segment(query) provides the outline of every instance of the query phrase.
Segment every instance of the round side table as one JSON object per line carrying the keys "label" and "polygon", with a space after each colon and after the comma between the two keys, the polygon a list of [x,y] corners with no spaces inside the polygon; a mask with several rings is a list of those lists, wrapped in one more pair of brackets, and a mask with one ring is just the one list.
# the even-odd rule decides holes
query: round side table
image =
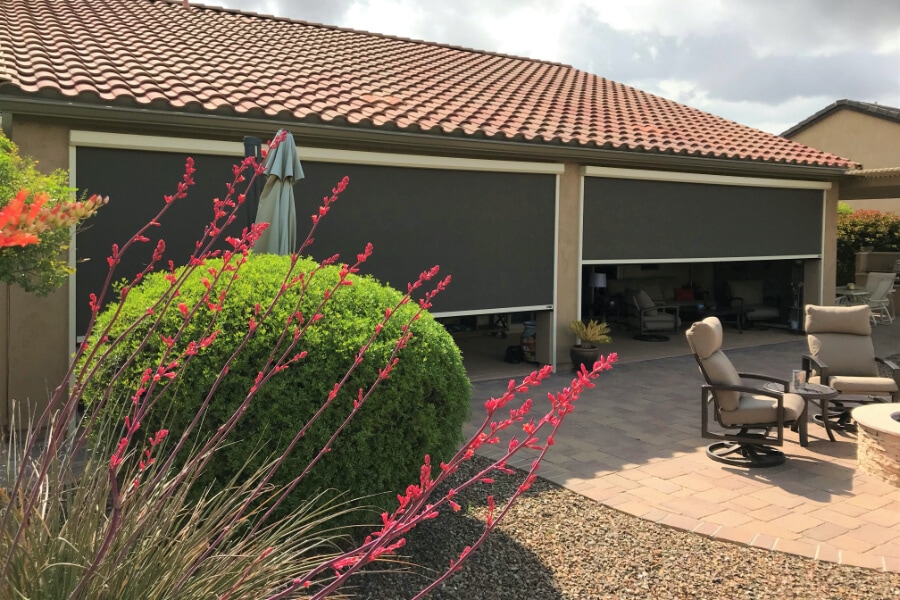
{"label": "round side table", "polygon": [[[818,384],[804,383],[794,390],[789,390],[786,392],[783,385],[773,382],[769,382],[763,385],[763,389],[780,393],[793,393],[799,395],[804,401],[804,409],[799,419],[798,428],[800,443],[802,447],[808,446],[808,412],[809,400],[818,401],[822,409],[823,414],[827,414],[828,406],[828,401],[838,396],[838,391],[828,386]],[[836,441],[828,426],[826,418],[826,423],[825,427],[831,441]]]}

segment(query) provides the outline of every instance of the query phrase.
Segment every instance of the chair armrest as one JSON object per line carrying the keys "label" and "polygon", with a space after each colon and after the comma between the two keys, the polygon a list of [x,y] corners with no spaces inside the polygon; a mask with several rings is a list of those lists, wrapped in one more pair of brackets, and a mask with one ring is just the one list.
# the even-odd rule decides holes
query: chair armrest
{"label": "chair armrest", "polygon": [[652,310],[661,310],[669,312],[673,312],[677,319],[679,316],[680,307],[676,305],[661,304],[656,306]]}
{"label": "chair armrest", "polygon": [[776,398],[780,397],[785,392],[781,392],[770,390],[755,386],[742,385],[720,384],[706,384],[702,386],[705,389],[723,391],[733,391],[764,395]]}
{"label": "chair armrest", "polygon": [[813,366],[819,372],[820,380],[823,385],[828,385],[830,379],[829,368],[821,359],[810,355],[802,355],[802,368],[805,372],[807,376],[807,382]]}
{"label": "chair armrest", "polygon": [[776,383],[785,386],[784,390],[788,390],[789,381],[784,379],[762,374],[748,373],[738,373],[739,377],[744,378],[761,380]]}

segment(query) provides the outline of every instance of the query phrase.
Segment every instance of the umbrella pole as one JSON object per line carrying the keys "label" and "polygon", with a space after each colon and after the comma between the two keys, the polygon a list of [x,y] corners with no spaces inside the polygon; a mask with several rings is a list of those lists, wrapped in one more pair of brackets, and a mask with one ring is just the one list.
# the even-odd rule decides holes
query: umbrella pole
{"label": "umbrella pole", "polygon": [[[261,191],[263,185],[262,178],[257,177],[247,191],[245,200],[247,211],[247,227],[252,226],[256,219]],[[254,156],[259,165],[262,158],[261,152],[262,140],[254,136],[245,136],[243,140],[244,144],[244,158]]]}

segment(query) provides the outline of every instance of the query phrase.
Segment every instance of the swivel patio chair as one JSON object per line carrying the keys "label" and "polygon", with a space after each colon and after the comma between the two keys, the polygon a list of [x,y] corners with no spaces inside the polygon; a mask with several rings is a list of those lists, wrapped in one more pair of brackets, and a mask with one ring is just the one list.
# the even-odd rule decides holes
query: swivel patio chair
{"label": "swivel patio chair", "polygon": [[[713,460],[740,467],[771,467],[784,463],[784,453],[773,447],[783,445],[785,425],[796,425],[801,418],[806,418],[805,403],[800,396],[787,392],[789,383],[785,380],[751,373],[738,373],[721,348],[723,337],[721,321],[715,317],[709,317],[690,326],[685,335],[706,383],[701,388],[702,417],[701,430],[702,438],[720,440],[707,447],[707,456]],[[782,391],[772,391],[762,387],[745,384],[744,379],[774,382]],[[711,404],[715,419],[725,432],[711,431],[709,427],[709,410]],[[770,435],[774,429],[775,437]]]}
{"label": "swivel patio chair", "polygon": [[[888,401],[895,402],[900,401],[900,367],[889,361],[876,357],[871,337],[872,329],[869,306],[865,305],[843,306],[826,306],[806,305],[805,310],[805,324],[809,354],[802,357],[802,367],[807,375],[807,381],[832,387],[839,392],[838,400],[832,401],[834,410],[829,409],[829,401],[822,400],[822,415],[814,415],[813,419],[825,427],[830,439],[835,440],[832,429],[853,430],[854,426],[845,405]],[[878,363],[883,363],[892,376],[886,377],[879,373]]]}
{"label": "swivel patio chair", "polygon": [[742,312],[745,323],[750,325],[756,322],[769,321],[777,321],[780,317],[780,311],[778,307],[765,304],[763,290],[763,282],[759,280],[745,281],[741,280],[727,281],[728,296],[732,307],[738,309]]}
{"label": "swivel patio chair", "polygon": [[640,333],[634,338],[643,341],[668,341],[669,337],[664,334],[672,334],[677,332],[681,326],[681,320],[679,314],[679,307],[675,305],[670,305],[654,302],[644,290],[639,290],[631,296],[634,304],[634,311],[628,322],[633,326],[640,329]]}

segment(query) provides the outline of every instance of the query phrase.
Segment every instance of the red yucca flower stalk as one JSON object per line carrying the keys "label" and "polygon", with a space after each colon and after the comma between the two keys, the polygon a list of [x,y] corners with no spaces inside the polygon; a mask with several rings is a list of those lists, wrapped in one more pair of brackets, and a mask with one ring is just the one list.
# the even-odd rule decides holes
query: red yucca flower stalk
{"label": "red yucca flower stalk", "polygon": [[[325,316],[324,307],[348,285],[374,251],[370,243],[351,264],[341,264],[339,277],[312,313],[303,314],[297,307],[283,324],[270,322],[274,306],[292,290],[302,299],[313,279],[327,266],[339,263],[336,255],[307,273],[295,268],[319,224],[348,185],[345,177],[312,216],[310,233],[293,256],[275,298],[253,307],[242,338],[231,351],[191,422],[181,432],[166,428],[146,433],[140,429],[164,393],[177,384],[187,365],[219,340],[216,319],[265,224],[248,227],[236,238],[227,238],[228,250],[213,249],[246,199],[237,189],[251,170],[250,185],[263,169],[250,157],[235,167],[225,198],[213,201],[213,218],[181,270],[168,261],[168,289],[120,334],[112,329],[129,294],[165,258],[165,242],[158,240],[150,263],[118,292],[120,301],[99,331],[93,331],[123,255],[135,245],[150,242],[149,235],[174,203],[186,197],[193,182],[193,161],[188,158],[182,181],[154,217],[122,246],[113,245],[104,289],[92,297],[88,338],[100,341],[81,345],[66,377],[33,427],[49,431],[39,454],[37,433],[27,437],[23,456],[39,455],[34,464],[22,461],[7,494],[0,496],[0,595],[29,595],[28,557],[30,552],[59,538],[41,538],[45,529],[64,526],[67,519],[88,518],[67,508],[46,520],[47,490],[65,480],[70,487],[75,459],[97,431],[113,431],[101,416],[116,387],[111,383],[91,403],[74,436],[67,427],[92,380],[108,376],[114,383],[141,358],[149,340],[163,339],[163,350],[153,366],[145,368],[128,404],[109,456],[91,463],[68,501],[74,502],[83,495],[102,508],[89,549],[65,559],[74,563],[68,578],[56,577],[52,585],[67,586],[65,597],[84,598],[101,589],[110,597],[122,597],[140,573],[155,566],[142,563],[121,571],[143,549],[170,543],[179,559],[156,570],[152,579],[164,592],[139,591],[134,597],[196,597],[198,580],[217,586],[216,597],[290,598],[331,596],[365,565],[400,550],[412,528],[445,512],[461,510],[453,496],[474,485],[491,485],[494,472],[515,474],[506,464],[517,454],[533,455],[532,467],[523,475],[517,491],[499,506],[489,494],[485,530],[417,598],[449,577],[505,516],[514,502],[530,488],[561,424],[585,389],[617,360],[614,354],[577,373],[567,388],[547,395],[547,405],[539,411],[527,394],[551,375],[550,367],[541,368],[518,382],[510,381],[504,394],[485,402],[486,415],[477,433],[451,458],[435,467],[425,455],[418,480],[397,496],[397,508],[381,515],[381,525],[360,543],[342,547],[305,562],[295,549],[302,521],[277,519],[277,508],[332,447],[379,386],[391,376],[413,334],[412,326],[450,282],[436,266],[421,273],[394,307],[387,309],[343,376],[281,454],[239,486],[239,493],[214,514],[215,520],[199,517],[185,495],[213,454],[228,441],[261,388],[277,374],[310,357],[297,344]],[[400,333],[374,381],[355,391],[353,404],[326,443],[288,485],[273,489],[269,482],[295,447],[326,410],[336,410],[333,402],[391,321],[402,318]],[[191,442],[225,375],[263,323],[280,331],[274,347],[236,409],[207,440]],[[483,446],[502,443],[507,445],[505,454],[471,478],[444,492],[435,491]],[[198,301],[185,302],[179,291],[191,274],[200,271],[206,292]],[[160,538],[160,520],[174,502],[181,502],[172,519],[185,526]],[[181,326],[175,334],[158,334],[164,313],[179,315]],[[0,214],[0,230],[8,223],[22,223],[23,202]],[[212,315],[202,334],[188,339],[187,325],[200,314]],[[143,330],[143,341],[123,354],[119,347],[126,336]],[[24,223],[34,223],[41,207],[32,205]],[[221,259],[221,266],[208,266],[211,258]],[[418,305],[412,314],[401,307]],[[187,458],[175,467],[178,453]],[[53,564],[66,562],[54,555]],[[67,539],[64,550],[76,543]]]}

